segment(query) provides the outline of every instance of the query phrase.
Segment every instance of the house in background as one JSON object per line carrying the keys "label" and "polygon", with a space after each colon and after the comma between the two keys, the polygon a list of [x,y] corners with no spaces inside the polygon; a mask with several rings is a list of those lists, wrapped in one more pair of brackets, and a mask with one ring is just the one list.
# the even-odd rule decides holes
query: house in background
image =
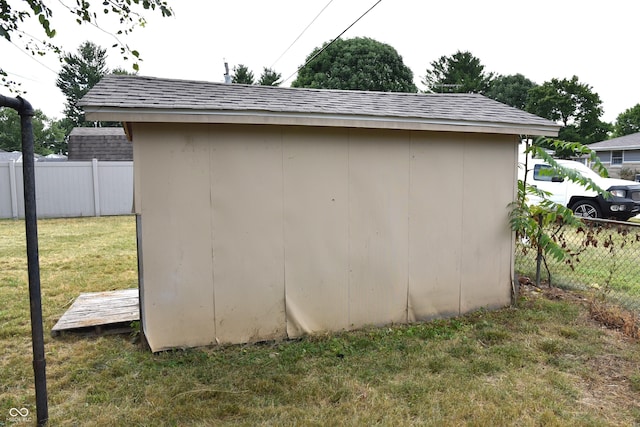
{"label": "house in background", "polygon": [[133,151],[132,144],[128,141],[123,128],[119,127],[76,127],[70,132],[68,143],[68,160],[73,161],[90,161],[94,159],[101,161],[133,161]]}
{"label": "house in background", "polygon": [[412,322],[509,305],[513,278],[514,238],[508,223],[508,206],[516,197],[517,146],[522,134],[556,136],[559,125],[476,94],[415,94],[283,88],[110,75],[103,78],[80,102],[89,120],[122,121],[133,144],[142,334],[153,351],[183,347],[292,338],[308,333],[356,329],[370,325]]}
{"label": "house in background", "polygon": [[[16,151],[8,152],[0,149],[0,163],[5,162],[11,162],[22,163],[23,159],[21,151]],[[44,156],[38,154],[34,154],[34,161],[39,162],[53,162],[66,161],[68,157],[64,155],[52,154]]]}
{"label": "house in background", "polygon": [[13,161],[16,162],[21,162],[22,160],[22,152],[18,151],[6,152],[8,151],[0,150],[0,162],[9,162]]}
{"label": "house in background", "polygon": [[587,146],[596,152],[600,160],[608,170],[610,176],[618,179],[623,168],[629,168],[631,175],[627,177],[638,181],[637,175],[640,174],[640,133],[636,133],[592,144]]}

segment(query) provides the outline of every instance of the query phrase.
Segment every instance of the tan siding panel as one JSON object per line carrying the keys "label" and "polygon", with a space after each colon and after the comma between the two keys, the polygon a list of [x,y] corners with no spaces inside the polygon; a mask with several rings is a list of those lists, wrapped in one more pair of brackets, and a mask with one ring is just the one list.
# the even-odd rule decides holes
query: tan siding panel
{"label": "tan siding panel", "polygon": [[136,167],[141,169],[139,187],[143,195],[142,204],[138,208],[142,216],[142,225],[144,280],[144,322],[146,338],[154,351],[177,346],[196,346],[214,343],[215,333],[213,301],[210,184],[209,167],[210,140],[208,132],[202,127],[155,125],[137,125],[136,151],[144,160],[144,164],[136,163]]}
{"label": "tan siding panel", "polygon": [[409,150],[409,134],[405,132],[363,131],[352,130],[349,145],[349,289],[350,327],[360,327],[371,324],[402,323],[407,321],[408,216]]}
{"label": "tan siding panel", "polygon": [[211,141],[211,178],[213,219],[215,308],[216,318],[216,338],[219,343],[238,343],[286,337],[285,325],[282,190],[282,146],[280,129],[272,127],[250,127],[232,128],[221,126],[214,128],[215,136]]}
{"label": "tan siding panel", "polygon": [[429,134],[413,133],[411,143],[411,158],[409,234],[409,320],[412,321],[459,314],[460,282],[460,257],[462,253],[462,230],[463,160],[464,142],[460,134],[454,135],[442,133]]}
{"label": "tan siding panel", "polygon": [[284,131],[284,220],[287,332],[290,337],[295,337],[307,332],[348,329],[348,141],[344,130],[289,128]]}
{"label": "tan siding panel", "polygon": [[493,308],[510,304],[511,274],[513,247],[513,237],[508,224],[508,205],[513,199],[516,182],[514,165],[517,161],[517,138],[513,136],[505,136],[485,135],[466,142],[464,156],[463,227],[461,302],[461,313],[484,307]]}

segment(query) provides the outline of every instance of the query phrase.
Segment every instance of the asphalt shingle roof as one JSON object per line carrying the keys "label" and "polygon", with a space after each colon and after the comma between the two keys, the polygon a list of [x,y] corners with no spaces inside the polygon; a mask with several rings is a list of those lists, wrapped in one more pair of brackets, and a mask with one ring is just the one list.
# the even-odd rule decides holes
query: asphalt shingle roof
{"label": "asphalt shingle roof", "polygon": [[444,123],[453,122],[457,124],[474,123],[527,127],[545,129],[548,134],[556,134],[560,126],[553,122],[476,94],[426,94],[290,88],[165,79],[139,76],[110,75],[103,78],[79,103],[88,112],[98,113],[107,111],[130,112],[143,110],[147,113],[171,112],[207,114],[237,113],[274,114],[303,114],[315,116],[329,116],[345,118],[380,118],[405,121],[420,120],[440,121]]}
{"label": "asphalt shingle roof", "polygon": [[9,152],[3,151],[5,150],[0,150],[0,162],[4,162],[15,161],[19,160],[22,156],[22,153],[18,151]]}
{"label": "asphalt shingle roof", "polygon": [[608,150],[613,149],[640,149],[640,133],[636,133],[628,135],[588,145],[590,148],[596,151]]}
{"label": "asphalt shingle roof", "polygon": [[72,129],[69,135],[72,136],[124,136],[125,134],[124,129],[120,127],[76,127]]}

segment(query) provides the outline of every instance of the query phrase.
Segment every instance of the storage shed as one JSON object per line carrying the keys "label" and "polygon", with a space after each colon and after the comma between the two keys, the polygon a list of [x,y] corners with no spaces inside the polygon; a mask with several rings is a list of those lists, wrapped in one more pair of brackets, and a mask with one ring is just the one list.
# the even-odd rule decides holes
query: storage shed
{"label": "storage shed", "polygon": [[518,135],[556,135],[559,125],[475,94],[418,94],[317,90],[173,80],[134,76],[106,76],[80,101],[89,120],[122,121],[134,151],[135,210],[138,220],[139,271],[142,331],[152,350],[297,337],[305,333],[354,329],[370,325],[412,322],[509,305],[513,269],[514,240],[508,224],[508,204],[515,199]]}

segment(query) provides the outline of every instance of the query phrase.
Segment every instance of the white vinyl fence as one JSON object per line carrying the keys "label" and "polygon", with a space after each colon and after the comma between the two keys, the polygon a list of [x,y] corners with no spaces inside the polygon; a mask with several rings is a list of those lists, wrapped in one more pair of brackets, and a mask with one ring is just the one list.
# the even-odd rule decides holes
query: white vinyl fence
{"label": "white vinyl fence", "polygon": [[[133,162],[119,161],[100,161],[95,160],[87,162],[35,162],[35,174],[37,214],[39,218],[72,217],[131,214],[133,205]],[[22,163],[10,162],[0,162],[0,218],[24,218],[23,174]]]}

